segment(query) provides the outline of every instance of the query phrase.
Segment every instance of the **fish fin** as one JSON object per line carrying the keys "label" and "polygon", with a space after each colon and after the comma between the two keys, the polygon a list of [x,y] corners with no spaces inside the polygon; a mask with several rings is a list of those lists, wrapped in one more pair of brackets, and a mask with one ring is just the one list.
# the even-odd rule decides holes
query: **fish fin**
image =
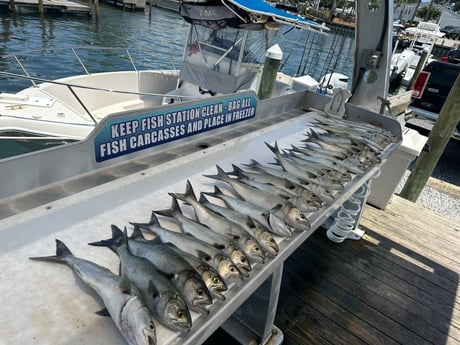
{"label": "fish fin", "polygon": [[108,308],[104,308],[100,310],[95,313],[100,316],[109,317],[111,316],[107,309]]}
{"label": "fish fin", "polygon": [[206,262],[209,262],[211,260],[211,256],[208,254],[200,250],[195,251],[197,252],[198,257],[202,260]]}
{"label": "fish fin", "polygon": [[217,173],[216,175],[202,175],[209,178],[217,179],[218,180],[225,181],[229,179],[230,178],[228,175],[220,166],[216,165]]}
{"label": "fish fin", "polygon": [[264,142],[265,144],[275,155],[280,153],[278,147],[278,146],[276,141],[274,146],[273,146],[266,142]]}
{"label": "fish fin", "polygon": [[219,197],[219,195],[223,195],[224,194],[220,188],[218,186],[214,185],[214,192],[201,192],[202,194],[211,196],[215,197]]}
{"label": "fish fin", "polygon": [[185,196],[187,197],[191,197],[194,199],[192,200],[197,200],[196,195],[193,189],[193,187],[190,181],[191,180],[187,180],[186,185]]}
{"label": "fish fin", "polygon": [[175,195],[171,195],[172,199],[171,203],[171,207],[168,209],[157,210],[153,211],[153,212],[162,216],[168,217],[173,219],[172,220],[178,221],[175,218],[176,215],[181,215],[182,211],[177,200],[177,198]]}
{"label": "fish fin", "polygon": [[131,292],[131,283],[129,279],[126,274],[121,274],[119,284],[120,291],[124,293],[130,294]]}
{"label": "fish fin", "polygon": [[151,214],[151,217],[148,223],[141,223],[129,222],[131,225],[139,227],[141,229],[146,229],[152,231],[154,231],[150,228],[157,226],[160,226],[160,223],[154,211]]}
{"label": "fish fin", "polygon": [[274,213],[280,210],[283,206],[282,204],[278,204],[276,205],[269,210],[269,213]]}
{"label": "fish fin", "polygon": [[216,248],[220,250],[224,250],[225,248],[225,246],[219,243],[212,243],[212,245]]}
{"label": "fish fin", "polygon": [[140,227],[136,226],[134,226],[132,233],[130,237],[130,239],[137,240],[145,240],[145,236],[144,236]]}
{"label": "fish fin", "polygon": [[205,204],[209,203],[209,201],[206,196],[205,193],[201,192],[200,194],[199,201],[201,204]]}
{"label": "fish fin", "polygon": [[56,244],[56,255],[52,256],[38,257],[29,257],[30,260],[41,261],[50,262],[65,263],[65,257],[69,256],[73,256],[73,255],[66,245],[61,241],[57,239],[55,240]]}
{"label": "fish fin", "polygon": [[248,216],[246,222],[246,226],[251,229],[252,229],[256,228],[256,225],[254,221],[251,217]]}
{"label": "fish fin", "polygon": [[238,165],[232,164],[233,171],[230,173],[233,175],[240,177],[244,175],[244,170],[237,166]]}
{"label": "fish fin", "polygon": [[120,228],[113,224],[111,226],[112,233],[112,237],[109,239],[94,242],[88,243],[89,245],[94,246],[104,246],[108,247],[113,251],[116,253],[116,248],[120,246],[122,244],[123,236],[123,232]]}
{"label": "fish fin", "polygon": [[158,294],[159,296],[159,293],[153,282],[150,279],[148,285],[147,289],[147,293],[148,295],[153,297],[154,299]]}

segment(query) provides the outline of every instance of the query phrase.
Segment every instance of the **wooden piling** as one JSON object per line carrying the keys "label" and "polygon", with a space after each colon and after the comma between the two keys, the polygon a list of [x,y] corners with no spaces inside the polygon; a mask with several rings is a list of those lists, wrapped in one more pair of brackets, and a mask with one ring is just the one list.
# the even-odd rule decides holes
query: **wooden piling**
{"label": "wooden piling", "polygon": [[43,0],[39,0],[38,3],[38,10],[40,14],[44,14],[44,9]]}
{"label": "wooden piling", "polygon": [[95,6],[95,11],[96,19],[100,18],[99,17],[99,0],[95,0],[94,2]]}
{"label": "wooden piling", "polygon": [[412,77],[409,83],[406,88],[406,91],[413,90],[414,85],[417,78],[419,74],[425,65],[426,62],[428,57],[428,52],[427,50],[423,50],[422,54],[417,64],[416,68]]}
{"label": "wooden piling", "polygon": [[460,93],[460,74],[459,74],[441,110],[438,118],[434,124],[427,141],[427,145],[431,148],[429,152],[422,151],[415,163],[411,172],[400,194],[400,196],[413,202],[417,200],[426,183],[431,175],[454,131],[460,119]]}
{"label": "wooden piling", "polygon": [[259,87],[258,92],[258,98],[263,99],[270,98],[272,94],[274,84],[276,77],[280,64],[282,57],[282,51],[278,45],[275,45],[270,48],[267,51],[266,57],[261,78]]}
{"label": "wooden piling", "polygon": [[10,11],[14,14],[16,10],[15,0],[11,0],[9,1]]}

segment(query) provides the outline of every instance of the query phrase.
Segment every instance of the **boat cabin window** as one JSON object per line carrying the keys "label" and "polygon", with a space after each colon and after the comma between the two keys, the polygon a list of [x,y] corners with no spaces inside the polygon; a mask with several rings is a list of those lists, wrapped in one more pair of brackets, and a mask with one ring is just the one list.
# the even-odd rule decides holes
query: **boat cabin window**
{"label": "boat cabin window", "polygon": [[250,30],[228,27],[209,27],[201,25],[191,24],[190,30],[186,44],[183,61],[181,68],[181,79],[219,93],[230,93],[245,89],[250,89],[255,82],[257,74],[261,71],[266,52],[271,42],[267,37],[266,30]]}

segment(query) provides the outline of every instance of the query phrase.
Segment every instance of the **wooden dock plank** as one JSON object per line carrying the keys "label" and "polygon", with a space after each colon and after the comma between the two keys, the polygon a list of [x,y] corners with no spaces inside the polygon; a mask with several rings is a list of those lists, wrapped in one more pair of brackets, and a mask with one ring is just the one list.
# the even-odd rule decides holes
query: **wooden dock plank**
{"label": "wooden dock plank", "polygon": [[[68,0],[43,0],[43,6],[46,11],[51,9],[55,10],[59,10],[63,12],[71,12],[90,13],[91,9],[90,7],[74,1]],[[29,7],[38,8],[38,0],[14,0],[15,6],[24,7]],[[10,6],[10,0],[0,0],[0,6]]]}
{"label": "wooden dock plank", "polygon": [[[459,261],[460,247],[459,222],[448,220],[406,200],[394,196],[385,211],[367,205],[361,219],[360,227],[367,231],[360,241],[348,240],[339,245],[328,240],[323,229],[319,229],[288,258],[284,265],[284,271],[275,323],[284,334],[284,344],[308,345],[315,344],[338,345],[347,344],[413,344],[460,345],[460,272]],[[208,344],[219,343],[211,339]],[[238,344],[233,340],[226,344]]]}
{"label": "wooden dock plank", "polygon": [[[460,242],[458,223],[443,218],[415,204],[394,196],[385,211],[367,206],[361,220],[361,227],[368,230],[362,240],[335,244],[329,241],[321,228],[314,234],[286,261],[276,322],[283,332],[286,344],[359,344],[363,342],[370,344],[460,344],[459,252]],[[299,335],[309,334],[304,342]]]}
{"label": "wooden dock plank", "polygon": [[[334,267],[330,267],[329,269],[322,272],[321,278],[339,286],[348,293],[353,295],[369,306],[394,320],[409,330],[416,333],[431,342],[438,344],[442,342],[445,338],[445,333],[449,330],[450,318],[434,313],[432,309],[420,303],[409,295],[391,288],[387,282],[377,279],[371,274],[364,270],[349,264],[348,258],[339,255],[335,252],[323,245],[317,246],[314,242],[319,238],[320,242],[327,244],[319,237],[315,235],[315,239],[311,241],[308,251],[312,261],[323,260],[327,251],[328,255],[327,260],[340,261],[344,261],[338,270]],[[453,337],[456,341],[460,340],[460,329],[456,328]],[[394,276],[392,279],[396,281],[401,278]],[[301,252],[305,254],[305,248],[302,248]]]}
{"label": "wooden dock plank", "polygon": [[[460,306],[456,300],[455,294],[442,288],[435,286],[426,286],[428,282],[423,279],[418,279],[414,278],[412,272],[405,270],[399,271],[398,265],[385,265],[385,261],[376,262],[372,262],[372,257],[369,257],[367,253],[362,253],[355,256],[352,252],[352,245],[347,246],[346,250],[341,250],[335,247],[329,248],[324,241],[317,241],[317,238],[312,238],[312,241],[316,241],[320,251],[329,256],[331,260],[342,260],[344,263],[340,268],[353,277],[353,274],[358,276],[356,282],[363,282],[374,281],[382,286],[386,286],[394,292],[400,293],[403,297],[430,308],[431,312],[440,317],[450,318],[453,310],[459,311]],[[386,266],[386,269],[382,269],[381,265]],[[456,326],[460,327],[460,323]]]}

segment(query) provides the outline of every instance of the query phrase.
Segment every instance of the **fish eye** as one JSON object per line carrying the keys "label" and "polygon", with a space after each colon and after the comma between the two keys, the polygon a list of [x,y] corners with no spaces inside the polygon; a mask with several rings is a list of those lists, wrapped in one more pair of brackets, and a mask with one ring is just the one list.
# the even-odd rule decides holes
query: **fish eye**
{"label": "fish eye", "polygon": [[152,321],[149,325],[150,330],[155,330],[155,326],[153,322]]}
{"label": "fish eye", "polygon": [[239,260],[243,263],[245,263],[246,262],[246,258],[245,257],[241,257],[241,260]]}
{"label": "fish eye", "polygon": [[259,251],[260,251],[260,250],[259,246],[255,246],[254,249],[254,250]]}
{"label": "fish eye", "polygon": [[218,284],[220,283],[220,280],[216,275],[213,279],[213,283]]}
{"label": "fish eye", "polygon": [[303,221],[305,219],[305,215],[301,213],[300,216],[300,217]]}
{"label": "fish eye", "polygon": [[176,314],[178,318],[182,318],[180,319],[184,318],[185,314],[182,310],[177,311],[177,314]]}
{"label": "fish eye", "polygon": [[199,296],[203,296],[204,294],[204,290],[200,288],[197,290],[198,297]]}
{"label": "fish eye", "polygon": [[269,242],[274,243],[275,242],[274,238],[270,238],[269,241]]}
{"label": "fish eye", "polygon": [[230,267],[230,269],[228,269],[232,272],[235,272],[235,268],[234,267]]}

